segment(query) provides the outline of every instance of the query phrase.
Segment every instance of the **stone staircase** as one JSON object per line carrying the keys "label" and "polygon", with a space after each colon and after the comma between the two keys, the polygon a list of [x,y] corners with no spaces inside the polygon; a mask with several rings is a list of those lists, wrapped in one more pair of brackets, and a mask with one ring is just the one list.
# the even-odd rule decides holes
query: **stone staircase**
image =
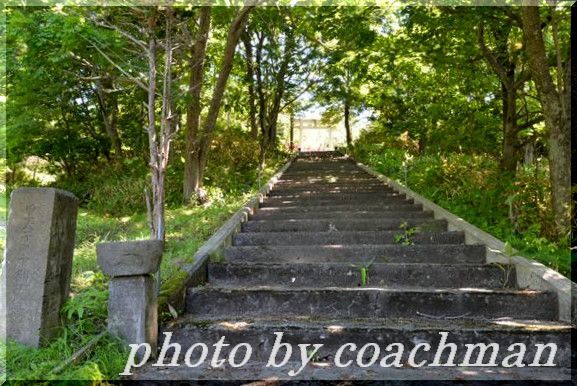
{"label": "stone staircase", "polygon": [[[221,351],[224,358],[235,344],[247,342],[254,348],[251,361],[241,368],[200,366],[192,369],[182,364],[178,367],[157,367],[148,365],[135,375],[136,379],[331,379],[559,379],[567,376],[570,363],[570,329],[558,321],[556,294],[517,288],[513,267],[485,264],[485,246],[466,244],[464,233],[447,231],[447,221],[434,219],[432,214],[363,171],[347,159],[335,153],[303,153],[282,176],[261,206],[235,237],[233,245],[224,249],[224,260],[209,262],[207,286],[187,289],[186,315],[164,327],[163,332],[172,332],[171,342],[180,342],[184,351],[195,343],[204,342],[210,347],[223,336],[230,345]],[[448,332],[447,341],[458,345],[454,363],[463,361],[466,344],[497,342],[501,346],[496,361],[500,365],[511,343],[524,343],[527,348],[524,363],[529,364],[534,359],[536,343],[555,343],[558,347],[554,367],[497,368],[493,367],[412,367],[407,360],[408,352],[418,343],[430,343],[431,351],[418,351],[416,362],[433,362],[437,346],[442,336],[441,332]],[[265,365],[276,337],[274,332],[284,332],[283,341],[294,345],[290,364],[278,370]],[[324,344],[299,376],[289,377],[287,371],[300,368],[300,355],[297,344]],[[380,359],[390,353],[384,350],[391,343],[402,343],[406,349],[401,367],[379,367]],[[367,343],[378,343],[381,352],[375,364],[367,367],[356,365],[358,350]],[[356,343],[357,353],[345,350],[341,362],[354,361],[350,367],[340,369],[334,365],[334,354],[344,343]],[[370,362],[373,351],[368,348],[362,357],[365,364]],[[447,348],[441,357],[444,364],[450,352]],[[545,363],[549,352],[545,350],[541,362]]]}

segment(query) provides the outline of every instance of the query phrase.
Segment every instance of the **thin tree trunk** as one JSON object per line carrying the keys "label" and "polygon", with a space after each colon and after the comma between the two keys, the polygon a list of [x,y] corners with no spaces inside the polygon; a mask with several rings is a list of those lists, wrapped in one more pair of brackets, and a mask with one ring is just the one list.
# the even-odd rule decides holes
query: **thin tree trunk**
{"label": "thin tree trunk", "polygon": [[[521,146],[518,136],[518,132],[516,108],[516,89],[513,85],[515,81],[512,81],[509,88],[502,86],[503,98],[503,153],[501,161],[501,170],[510,173],[515,174],[520,155]],[[514,79],[514,71],[511,78]]]}
{"label": "thin tree trunk", "polygon": [[286,87],[286,80],[285,78],[295,46],[295,39],[293,31],[286,32],[283,56],[283,60],[278,71],[275,76],[275,91],[272,105],[268,119],[269,127],[269,141],[268,146],[275,149],[277,142],[277,136],[278,116],[280,112],[282,99],[283,99]]}
{"label": "thin tree trunk", "polygon": [[[264,92],[264,88],[263,83],[261,66],[262,62],[262,55],[264,40],[264,36],[260,35],[257,47],[256,54],[255,58],[256,62],[255,70],[256,74],[256,82],[258,98],[258,114],[259,124],[261,131],[261,135],[266,138],[268,138],[268,128],[266,119],[267,115],[267,111],[266,98]],[[261,146],[263,142],[261,139]]]}
{"label": "thin tree trunk", "polygon": [[516,91],[524,82],[521,75],[521,83],[517,84],[515,77],[515,70],[516,66],[515,62],[510,59],[508,44],[508,39],[511,29],[511,25],[506,25],[502,28],[494,31],[494,35],[497,46],[496,53],[493,53],[486,45],[484,38],[484,24],[480,23],[478,33],[478,39],[481,50],[486,60],[500,79],[502,91],[503,145],[503,151],[500,166],[503,172],[515,174],[518,161],[520,160],[521,154],[520,155],[521,147],[518,135],[516,104]]}
{"label": "thin tree trunk", "polygon": [[121,142],[118,134],[117,127],[118,103],[116,95],[112,95],[108,98],[106,98],[104,87],[111,91],[113,88],[113,84],[111,78],[104,78],[106,79],[96,81],[96,93],[98,98],[99,106],[106,132],[111,142],[111,148],[114,152],[115,158],[119,159],[122,158],[122,151]]}
{"label": "thin tree trunk", "polygon": [[352,144],[352,137],[350,123],[350,105],[348,97],[345,97],[344,106],[344,122],[346,133],[346,137],[347,145],[349,148]]}
{"label": "thin tree trunk", "polygon": [[291,108],[290,115],[289,128],[290,132],[289,137],[290,135],[289,144],[289,149],[292,153],[294,150],[294,112]]}
{"label": "thin tree trunk", "polygon": [[249,118],[249,123],[252,137],[257,140],[258,136],[258,127],[256,119],[256,100],[254,84],[254,65],[252,44],[250,40],[250,36],[247,30],[245,30],[242,35],[242,39],[245,49],[246,59],[245,57],[246,65],[246,81],[248,89]]}
{"label": "thin tree trunk", "polygon": [[159,210],[158,206],[159,198],[158,196],[159,192],[158,188],[160,179],[159,169],[156,125],[155,105],[156,97],[156,39],[154,31],[154,27],[156,22],[156,18],[153,10],[153,14],[148,19],[148,68],[148,100],[147,104],[148,116],[148,125],[147,129],[149,142],[149,163],[151,171],[152,203],[153,207],[152,211],[153,215],[151,234],[151,238],[158,239],[158,222]]}
{"label": "thin tree trunk", "polygon": [[522,6],[521,11],[521,16],[531,74],[536,86],[541,103],[545,122],[549,130],[549,159],[550,177],[552,189],[552,204],[554,211],[558,237],[566,236],[569,230],[570,218],[570,129],[569,93],[565,92],[569,87],[569,83],[564,86],[558,84],[559,90],[556,89],[549,71],[549,65],[541,28],[541,21],[538,7],[532,6]]}
{"label": "thin tree trunk", "polygon": [[191,75],[189,85],[190,101],[187,107],[187,114],[185,140],[185,158],[183,182],[183,202],[188,203],[194,193],[198,191],[201,185],[201,177],[199,167],[199,137],[200,118],[202,109],[201,102],[201,95],[207,42],[210,31],[211,17],[211,7],[202,7],[200,11],[199,22],[199,27],[197,33],[196,41],[191,51],[191,56],[189,64]]}
{"label": "thin tree trunk", "polygon": [[166,17],[164,54],[165,60],[164,67],[160,133],[160,137],[157,142],[159,148],[158,181],[156,205],[157,219],[156,238],[160,240],[165,240],[165,179],[170,153],[170,145],[175,125],[174,108],[172,96],[172,68],[173,48],[172,37],[173,7],[166,7]]}
{"label": "thin tree trunk", "polygon": [[269,129],[267,122],[267,108],[262,72],[262,55],[264,44],[264,34],[261,33],[258,37],[258,42],[255,57],[255,65],[256,83],[258,99],[258,114],[259,124],[261,132],[261,136],[259,154],[258,173],[257,178],[259,182],[264,171],[266,160],[266,151],[268,147]]}
{"label": "thin tree trunk", "polygon": [[[227,81],[233,66],[233,60],[235,51],[241,34],[245,27],[250,12],[254,6],[244,6],[237,14],[230,27],[221,64],[219,73],[213,93],[211,102],[203,128],[201,135],[199,150],[200,154],[199,159],[200,172],[201,176],[206,165],[207,157],[210,144],[211,144],[219,112]],[[198,182],[202,187],[202,179]]]}

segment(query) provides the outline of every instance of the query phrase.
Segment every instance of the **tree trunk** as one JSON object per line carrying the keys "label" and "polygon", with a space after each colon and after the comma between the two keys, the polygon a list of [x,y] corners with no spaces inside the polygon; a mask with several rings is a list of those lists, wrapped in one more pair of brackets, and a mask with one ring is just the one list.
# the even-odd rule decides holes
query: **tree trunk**
{"label": "tree trunk", "polygon": [[290,115],[289,128],[290,132],[289,137],[289,148],[290,152],[293,152],[294,150],[294,112],[291,108]]}
{"label": "tree trunk", "polygon": [[541,29],[541,22],[539,14],[539,8],[534,6],[521,6],[521,16],[528,57],[529,67],[539,95],[546,124],[549,130],[548,142],[550,177],[552,189],[552,204],[555,215],[558,237],[565,237],[569,230],[570,216],[570,112],[569,88],[569,84],[558,85],[559,91],[555,87],[549,69],[546,50]]}
{"label": "tree trunk", "polygon": [[120,140],[117,129],[118,105],[118,101],[115,94],[107,95],[105,89],[109,90],[113,90],[114,86],[111,78],[105,76],[105,78],[96,82],[96,91],[104,126],[107,134],[111,142],[111,148],[114,152],[115,158],[119,159],[122,158],[122,149]]}
{"label": "tree trunk", "polygon": [[147,104],[148,116],[148,125],[147,129],[149,142],[150,163],[152,194],[152,221],[151,238],[156,239],[160,239],[160,227],[162,227],[162,221],[163,209],[161,209],[162,198],[159,196],[160,190],[161,180],[158,167],[159,163],[159,158],[157,142],[156,119],[155,109],[156,93],[156,40],[154,30],[154,26],[156,22],[154,12],[148,19],[148,92],[148,100]]}
{"label": "tree trunk", "polygon": [[[212,139],[227,81],[233,66],[234,55],[240,36],[246,25],[248,18],[250,12],[254,6],[245,6],[240,9],[232,23],[229,30],[220,69],[205,122],[202,130],[199,149],[200,154],[199,159],[201,174],[206,165],[208,152]],[[202,179],[198,182],[202,186]]]}
{"label": "tree trunk", "polygon": [[256,81],[258,97],[258,107],[259,105],[258,113],[259,123],[261,130],[261,136],[259,154],[259,158],[257,179],[259,182],[264,171],[266,160],[266,153],[269,135],[268,132],[269,129],[267,123],[267,107],[262,76],[262,54],[264,42],[264,36],[262,33],[259,37],[255,58],[256,62]]}
{"label": "tree trunk", "polygon": [[254,84],[254,67],[252,46],[249,33],[245,30],[242,35],[242,38],[245,49],[246,59],[245,57],[246,65],[246,79],[248,90],[249,118],[249,123],[252,137],[257,140],[258,136],[258,127],[256,117],[256,100]]}
{"label": "tree trunk", "polygon": [[205,200],[205,196],[204,192],[202,188],[202,182],[204,177],[203,170],[201,166],[201,153],[200,149],[194,152],[191,157],[188,164],[188,170],[190,181],[193,183],[190,186],[191,192],[186,203],[193,201],[191,199],[193,195],[195,195],[195,199],[202,204]]}
{"label": "tree trunk", "polygon": [[501,81],[502,94],[503,142],[503,150],[500,167],[503,172],[509,173],[515,175],[517,164],[520,159],[521,144],[518,137],[518,133],[516,103],[516,91],[524,82],[521,75],[521,83],[517,84],[515,77],[516,62],[510,58],[508,41],[512,26],[508,24],[505,24],[493,31],[496,44],[496,51],[492,52],[486,45],[484,37],[484,24],[480,23],[478,31],[478,39],[481,50],[486,60]]}
{"label": "tree trunk", "polygon": [[211,17],[211,7],[202,7],[200,11],[199,20],[199,26],[195,43],[191,51],[189,66],[191,74],[189,85],[190,101],[187,107],[187,114],[185,138],[185,158],[183,182],[183,199],[184,203],[189,203],[193,194],[198,191],[201,185],[201,178],[199,168],[199,134],[200,118],[202,109],[201,102],[201,95],[207,43],[210,31]]}
{"label": "tree trunk", "polygon": [[268,144],[270,148],[275,148],[277,144],[277,136],[278,116],[281,109],[281,105],[286,89],[286,79],[285,79],[295,46],[296,43],[293,31],[287,31],[285,38],[285,42],[282,62],[278,71],[275,77],[275,88],[272,106],[267,120],[269,125],[269,142]]}
{"label": "tree trunk", "polygon": [[508,173],[515,174],[520,155],[521,146],[518,136],[518,132],[516,108],[516,89],[514,86],[514,68],[510,74],[511,81],[509,84],[509,88],[502,84],[503,100],[503,152],[501,162],[501,170]]}
{"label": "tree trunk", "polygon": [[344,122],[346,133],[347,148],[348,146],[349,148],[352,144],[352,137],[350,123],[350,104],[348,99],[346,96],[344,103]]}

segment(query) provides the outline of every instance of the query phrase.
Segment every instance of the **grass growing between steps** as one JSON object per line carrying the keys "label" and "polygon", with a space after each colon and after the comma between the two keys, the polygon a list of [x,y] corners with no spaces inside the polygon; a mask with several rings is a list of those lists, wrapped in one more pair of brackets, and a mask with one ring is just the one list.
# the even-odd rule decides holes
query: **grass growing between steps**
{"label": "grass growing between steps", "polygon": [[[108,289],[108,278],[99,270],[96,260],[96,243],[109,241],[145,239],[149,237],[145,213],[115,217],[95,210],[81,209],[78,216],[71,290],[71,297],[62,310],[61,314],[66,326],[60,338],[44,348],[35,350],[11,342],[0,345],[0,369],[7,369],[8,380],[25,383],[29,380],[74,380],[99,381],[116,379],[124,367],[128,352],[122,343],[106,335],[83,357],[57,374],[51,371],[106,328]],[[168,208],[166,212],[166,249],[161,265],[162,284],[161,295],[169,293],[184,274],[180,267],[184,264],[190,263],[195,252],[214,232],[258,190],[256,186],[241,192],[220,196],[207,206],[196,206]],[[279,160],[270,165],[265,174],[265,181],[276,172],[285,160]]]}
{"label": "grass growing between steps", "polygon": [[558,271],[566,276],[570,276],[570,257],[568,239],[558,239],[554,234],[553,214],[550,205],[548,170],[546,160],[538,160],[534,165],[522,167],[514,178],[504,175],[499,170],[498,160],[488,155],[473,155],[458,153],[442,154],[428,154],[408,156],[405,150],[374,143],[365,142],[361,139],[353,148],[351,152],[356,160],[397,181],[472,224],[502,240],[507,241],[523,256],[534,259]]}

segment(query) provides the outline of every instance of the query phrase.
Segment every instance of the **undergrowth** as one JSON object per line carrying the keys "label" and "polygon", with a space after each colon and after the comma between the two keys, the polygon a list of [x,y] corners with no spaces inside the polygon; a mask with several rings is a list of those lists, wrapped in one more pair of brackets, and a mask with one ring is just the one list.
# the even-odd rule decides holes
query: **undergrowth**
{"label": "undergrowth", "polygon": [[359,161],[366,164],[381,173],[399,182],[467,221],[500,239],[508,242],[524,256],[535,259],[567,276],[570,276],[570,256],[567,238],[559,238],[555,235],[554,218],[550,203],[550,191],[547,160],[539,159],[533,164],[519,168],[515,177],[502,173],[497,159],[490,155],[467,154],[463,153],[434,154],[409,152],[405,149],[371,141],[363,141],[362,137],[351,150],[352,155]]}
{"label": "undergrowth", "polygon": [[[78,215],[70,298],[60,313],[65,326],[60,337],[46,347],[36,350],[11,342],[0,346],[0,368],[5,368],[10,383],[26,383],[30,380],[71,380],[100,381],[117,379],[125,364],[127,356],[126,347],[114,338],[106,335],[80,360],[56,374],[51,371],[106,328],[108,289],[108,278],[102,274],[96,261],[96,244],[107,241],[145,239],[149,237],[145,212],[137,194],[147,184],[146,173],[137,172],[120,174],[105,172],[75,187],[64,183],[62,187],[74,190],[79,197],[84,189],[89,189],[90,197],[83,203]],[[194,205],[183,206],[179,203],[180,197],[169,198],[166,214],[166,248],[161,265],[161,297],[173,290],[174,283],[185,277],[181,266],[192,262],[194,253],[216,230],[258,190],[260,183],[271,177],[286,160],[286,155],[278,154],[270,159],[262,181],[255,181],[256,172],[246,172],[250,162],[241,162],[243,175],[232,177],[227,182],[224,176],[214,177],[212,173],[225,173],[223,163],[213,167],[207,177],[207,188],[211,201],[205,206]],[[174,191],[181,189],[181,184],[173,180],[170,185]],[[210,184],[211,179],[221,187]]]}

